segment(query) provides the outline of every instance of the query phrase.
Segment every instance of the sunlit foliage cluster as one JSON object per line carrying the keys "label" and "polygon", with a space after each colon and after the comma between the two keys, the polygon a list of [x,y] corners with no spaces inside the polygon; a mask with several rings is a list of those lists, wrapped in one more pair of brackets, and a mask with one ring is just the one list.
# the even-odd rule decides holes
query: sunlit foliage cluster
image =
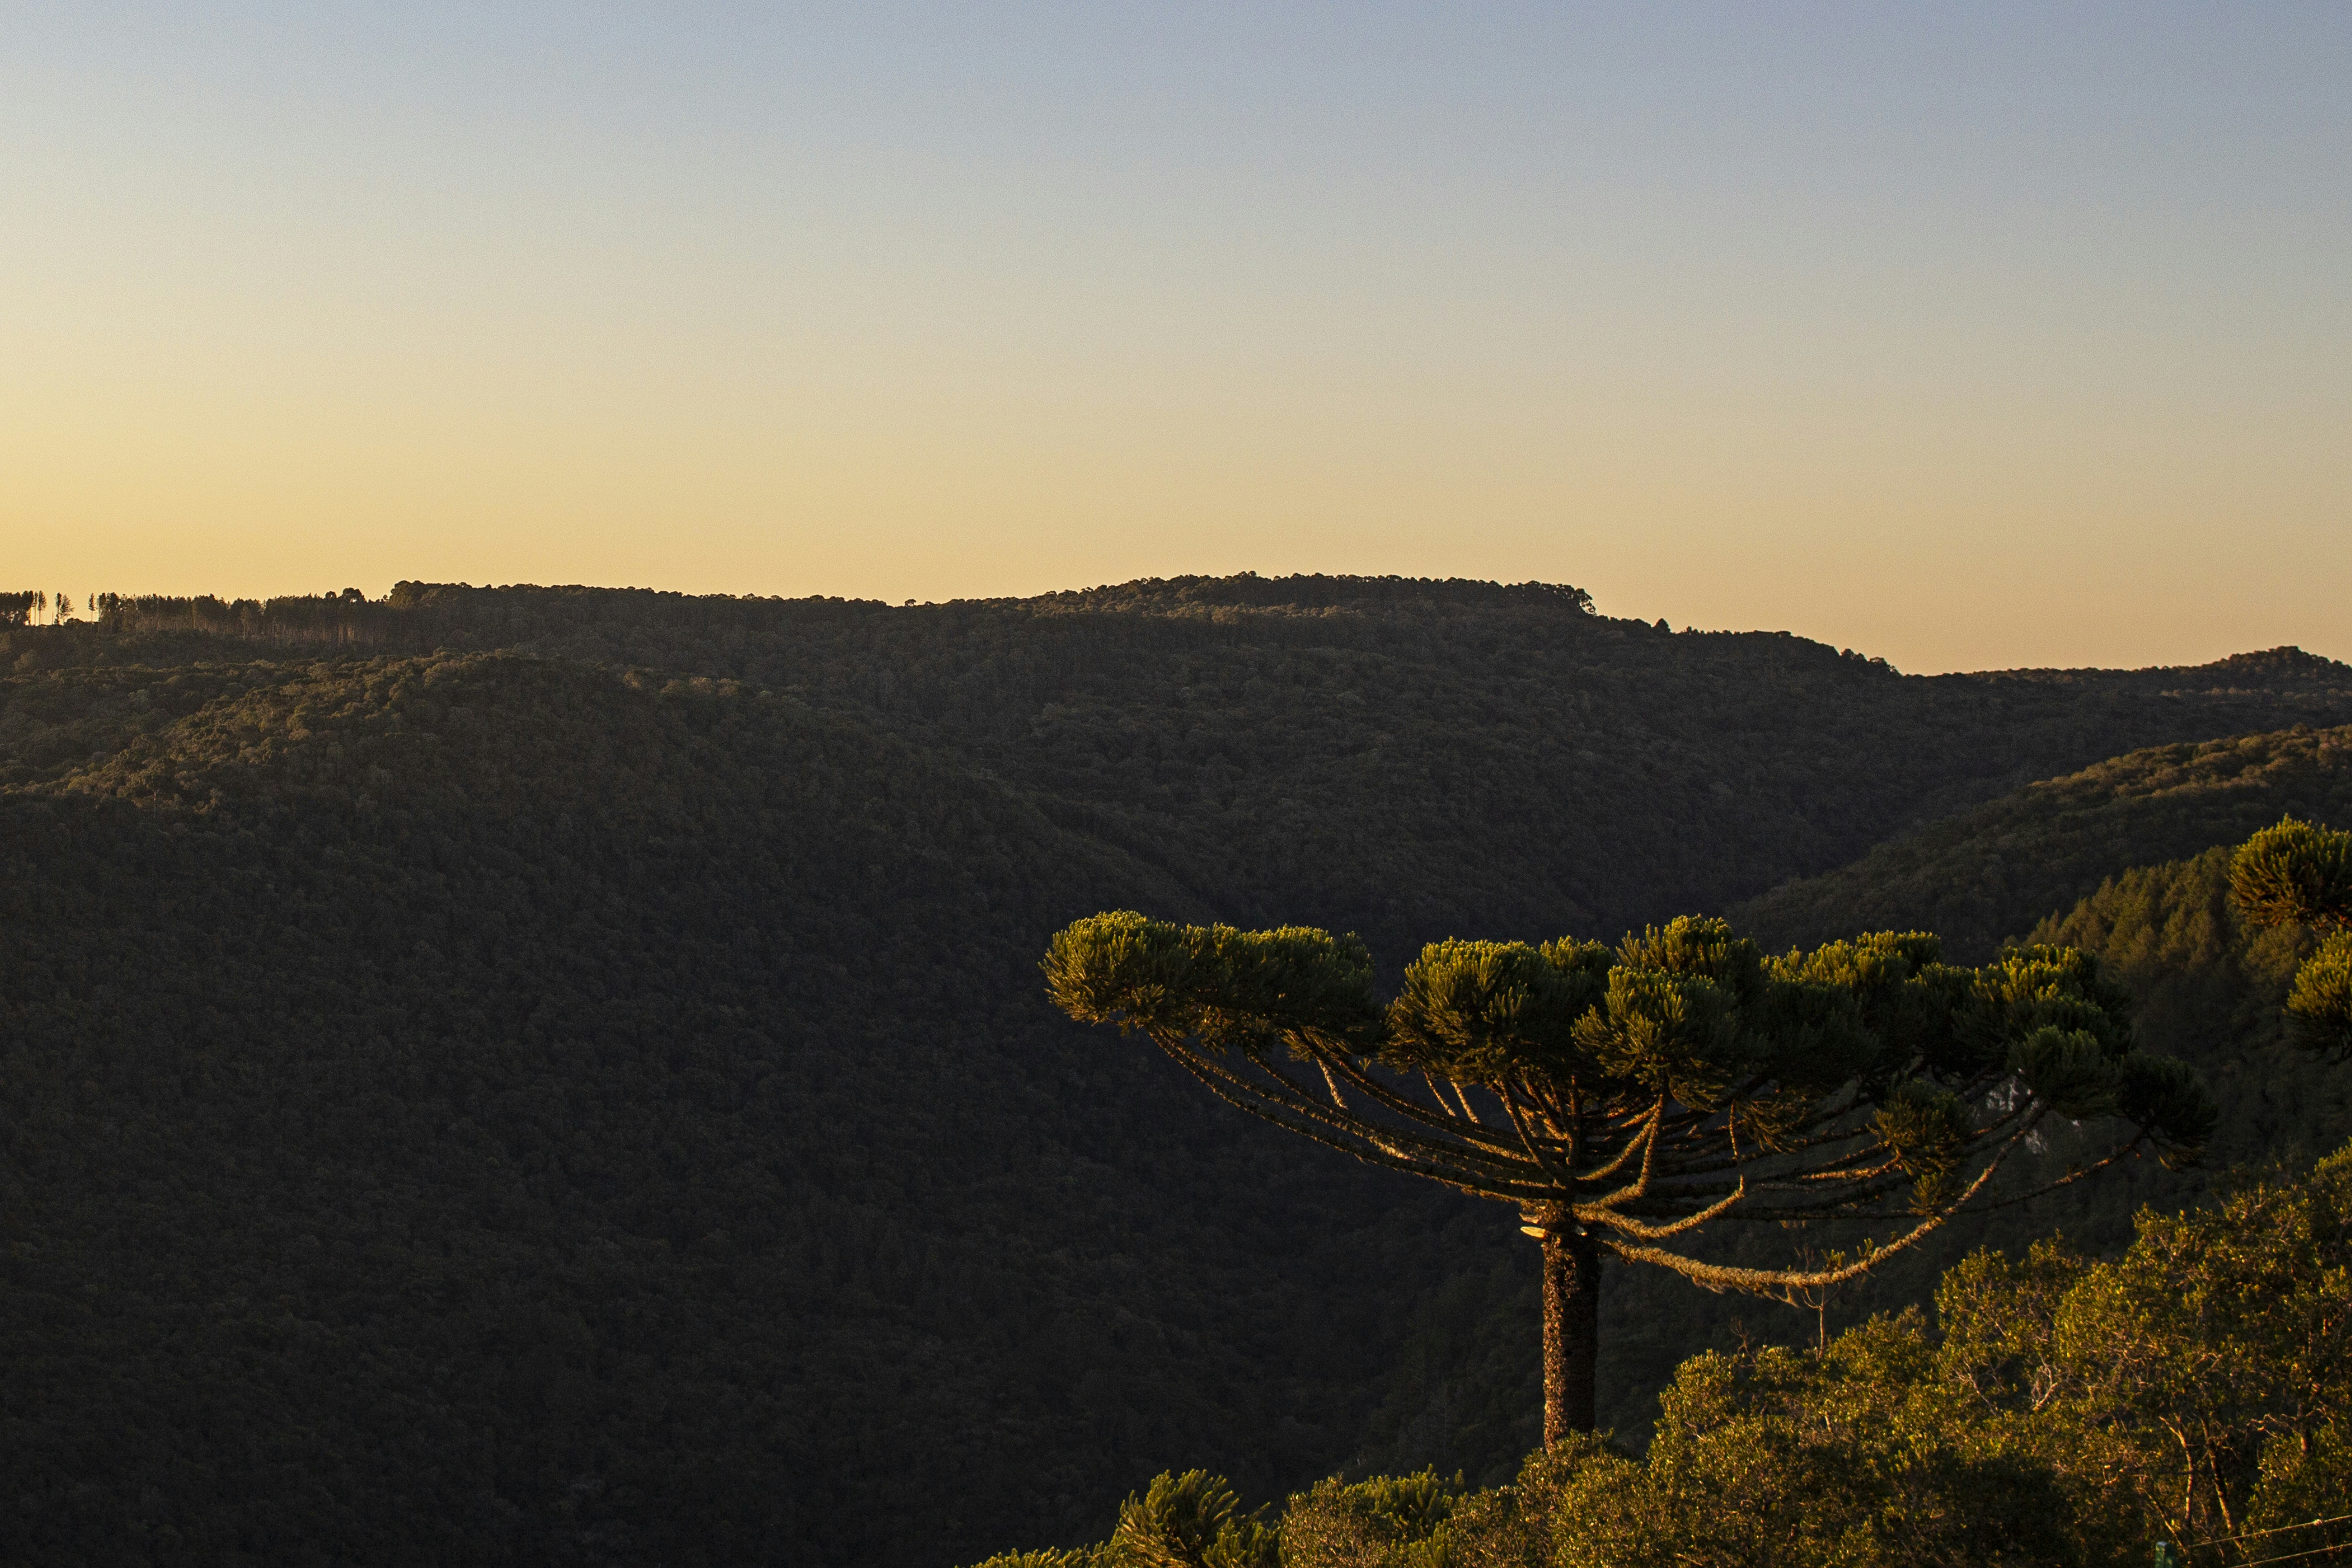
{"label": "sunlit foliage cluster", "polygon": [[2137,1238],[2121,1258],[2101,1263],[2045,1240],[2018,1260],[1979,1252],[1946,1274],[1930,1316],[1915,1310],[1873,1318],[1812,1351],[1765,1346],[1695,1357],[1664,1394],[1655,1438],[1640,1457],[1595,1437],[1538,1450],[1511,1484],[1477,1490],[1429,1475],[1321,1483],[1254,1516],[1214,1476],[1165,1475],[1124,1507],[1115,1533],[1094,1547],[992,1558],[987,1568],[1565,1568],[1676,1564],[1782,1568],[1990,1564],[2112,1568],[2147,1563],[2164,1542],[2184,1561],[2236,1564],[2352,1542],[2352,1147],[2304,1172],[2250,1179],[2210,1209],[2140,1215]]}

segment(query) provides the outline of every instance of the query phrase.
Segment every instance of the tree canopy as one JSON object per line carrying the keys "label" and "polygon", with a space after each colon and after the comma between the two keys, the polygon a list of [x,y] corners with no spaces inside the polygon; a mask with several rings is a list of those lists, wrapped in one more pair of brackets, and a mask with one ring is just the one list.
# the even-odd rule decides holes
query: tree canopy
{"label": "tree canopy", "polygon": [[2251,837],[2233,857],[2231,870],[2231,895],[2242,913],[2257,927],[2307,926],[2319,934],[2320,945],[2299,967],[2285,1006],[2300,1045],[2329,1059],[2352,1058],[2352,832],[2331,830],[2290,817]]}
{"label": "tree canopy", "polygon": [[2326,820],[2352,820],[2352,728],[2298,727],[2146,748],[2016,790],[1998,799],[1888,839],[1837,870],[1789,882],[1730,908],[1729,917],[1770,946],[1814,944],[1859,928],[1930,929],[1944,936],[1948,961],[1977,963],[2130,869],[2194,856],[2216,846],[2236,844],[2285,815]]}
{"label": "tree canopy", "polygon": [[[1375,1001],[1373,960],[1360,942],[1299,926],[1263,931],[1172,923],[1122,910],[1077,921],[1055,935],[1043,962],[1050,995],[1072,1018],[1142,1034],[1228,1104],[1357,1159],[1514,1205],[1546,1248],[1546,1439],[1591,1427],[1599,1257],[1661,1266],[1708,1288],[1782,1297],[1850,1280],[1917,1241],[1980,1194],[2045,1118],[2121,1121],[2130,1131],[2097,1164],[2149,1147],[2168,1161],[2196,1157],[2218,1114],[2194,1070],[2132,1048],[2128,999],[2078,950],[2017,948],[1979,969],[1942,964],[1933,935],[1885,932],[1768,959],[1718,919],[1687,916],[1628,935],[1621,943],[1442,941],[1423,948],[1385,1007]],[[1895,1233],[1829,1267],[1753,1268],[1717,1261],[1700,1245],[1711,1226],[1847,1219],[1888,1224]]]}
{"label": "tree canopy", "polygon": [[1759,1344],[1690,1357],[1664,1394],[1657,1435],[1643,1455],[1591,1437],[1538,1450],[1509,1484],[1476,1489],[1433,1473],[1324,1480],[1254,1513],[1215,1476],[1162,1476],[1122,1510],[1118,1531],[1092,1547],[992,1558],[985,1568],[1255,1568],[1236,1548],[1271,1536],[1286,1568],[1613,1568],[1631,1563],[1787,1568],[2144,1568],[2160,1542],[2177,1563],[2326,1562],[2352,1546],[2352,1146],[2302,1170],[2273,1168],[2242,1180],[2217,1201],[2181,1211],[2142,1211],[2131,1246],[2104,1260],[2048,1237],[2017,1256],[1979,1250],[1944,1273],[1932,1309],[1875,1315],[1813,1351]]}

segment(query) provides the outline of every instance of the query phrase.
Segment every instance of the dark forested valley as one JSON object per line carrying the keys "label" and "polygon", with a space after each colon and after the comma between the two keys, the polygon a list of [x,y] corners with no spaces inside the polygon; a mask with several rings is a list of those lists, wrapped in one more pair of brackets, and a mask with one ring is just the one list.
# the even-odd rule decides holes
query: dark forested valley
{"label": "dark forested valley", "polygon": [[[1694,633],[1604,616],[1571,588],[1374,579],[1157,581],[1026,600],[910,605],[403,584],[384,600],[100,600],[92,621],[0,631],[0,1563],[964,1563],[1006,1546],[1092,1541],[1156,1471],[1206,1466],[1265,1499],[1347,1468],[1507,1478],[1535,1444],[1533,1256],[1505,1212],[1351,1164],[1228,1111],[1141,1045],[1078,1030],[1045,1004],[1037,962],[1052,931],[1097,910],[1360,931],[1387,975],[1442,935],[1605,938],[1681,911],[1723,912],[1772,945],[1918,925],[1976,954],[2028,933],[2094,951],[2140,998],[2143,1043],[2201,1068],[2223,1110],[2208,1173],[2130,1172],[1989,1217],[1837,1304],[1840,1323],[1923,1298],[1969,1247],[2064,1230],[2095,1252],[2129,1243],[2134,1205],[2196,1201],[2216,1168],[2336,1147],[2352,1132],[2347,1082],[2283,1042],[2276,1010],[2308,935],[2242,929],[2225,897],[2226,847],[2283,815],[2352,819],[2352,668],[2283,648],[2189,668],[1916,676],[1785,633]],[[1601,1422],[1639,1448],[1679,1363],[1702,1351],[1815,1331],[1786,1309],[1619,1274],[1607,1286]]]}

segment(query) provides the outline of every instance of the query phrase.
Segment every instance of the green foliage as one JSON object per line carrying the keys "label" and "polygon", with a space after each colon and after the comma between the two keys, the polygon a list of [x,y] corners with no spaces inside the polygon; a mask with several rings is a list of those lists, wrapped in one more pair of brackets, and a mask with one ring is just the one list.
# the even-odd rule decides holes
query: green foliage
{"label": "green foliage", "polygon": [[1597,943],[1555,942],[1539,949],[1524,943],[1446,940],[1429,945],[1405,968],[1402,988],[1388,1010],[1383,1058],[1403,1070],[1431,1072],[1458,1081],[1492,1086],[1524,1072],[1563,1082],[1590,1068],[1573,1039],[1572,1026],[1607,981],[1605,963],[1596,972],[1595,954],[1605,960],[1608,949]]}
{"label": "green foliage", "polygon": [[2352,1058],[2352,931],[2337,931],[2331,933],[2298,970],[2286,1005],[2299,1045],[2332,1061]]}
{"label": "green foliage", "polygon": [[2195,1068],[2179,1058],[2136,1053],[2122,1061],[2114,1100],[2120,1114],[2138,1126],[2169,1129],[2168,1151],[2204,1151],[2220,1121],[2221,1110]]}
{"label": "green foliage", "polygon": [[1049,997],[1066,1013],[1083,1023],[1116,1023],[1125,1028],[1182,1027],[1190,1018],[1190,983],[1195,946],[1185,931],[1131,911],[1109,911],[1073,922],[1052,937],[1044,963]]}
{"label": "green foliage", "polygon": [[[2014,949],[1983,970],[1958,973],[1933,962],[1937,944],[1914,933],[1875,935],[1767,964],[1719,919],[1686,917],[1627,936],[1604,976],[1586,949],[1450,940],[1425,947],[1377,1030],[1362,989],[1370,969],[1360,945],[1291,928],[1256,935],[1114,913],[1077,921],[1053,940],[1045,961],[1049,990],[1075,1018],[1136,1028],[1221,1100],[1324,1146],[1512,1206],[1544,1244],[1548,1268],[1569,1248],[1596,1281],[1600,1257],[1663,1267],[1712,1290],[1738,1289],[1800,1305],[1907,1250],[1980,1194],[2050,1110],[2074,1123],[2116,1116],[2128,1079],[2133,1109],[2151,1119],[2105,1164],[2150,1138],[2170,1156],[2193,1159],[2218,1117],[2189,1068],[2139,1064],[2131,1047],[2127,997],[2086,953],[2044,944]],[[1760,1268],[1706,1255],[1705,1228],[1732,1221],[1890,1217],[1898,1176],[1907,1177],[1911,1214],[1897,1237],[1822,1268],[1800,1258]],[[1594,1317],[1562,1311],[1548,1295],[1543,1334],[1546,1442],[1594,1426],[1600,1342]],[[1849,1066],[1843,1080],[1775,1078],[1776,1063],[1810,1073],[1834,1060]],[[1962,1038],[1978,1042],[1965,1077],[1936,1075]],[[1277,1043],[1313,1071],[1296,1074],[1269,1055]],[[1237,1040],[1248,1047],[1245,1066],[1213,1059]]]}
{"label": "green foliage", "polygon": [[2250,837],[2231,857],[2231,900],[2242,916],[2255,927],[2308,926],[2325,933],[2325,941],[2299,970],[2285,1006],[2298,1044],[2324,1059],[2352,1058],[2352,833],[2322,828],[2290,817]]}
{"label": "green foliage", "polygon": [[1874,1116],[1877,1133],[1892,1157],[1913,1178],[1914,1209],[1922,1214],[1932,1212],[1948,1199],[1953,1180],[1962,1167],[1972,1126],[1968,1110],[1956,1095],[1922,1080],[1909,1080],[1896,1087]]}
{"label": "green foliage", "polygon": [[1197,1469],[1157,1476],[1141,1495],[1130,1496],[1121,1507],[1118,1525],[1097,1558],[1108,1568],[1281,1568],[1279,1531],[1240,1510],[1238,1498],[1225,1479]]}
{"label": "green foliage", "polygon": [[[2228,893],[2231,848],[2224,844],[2190,859],[2127,870],[2031,932],[2033,943],[2079,949],[2096,957],[2098,982],[2128,994],[2138,1049],[2126,1061],[2117,1104],[2135,1123],[2181,1127],[2184,1141],[2206,1146],[2203,1165],[2160,1171],[2152,1163],[2127,1166],[2036,1202],[1953,1223],[1947,1239],[1924,1242],[1915,1261],[1894,1260],[1868,1289],[1849,1292],[1828,1310],[1832,1324],[1856,1310],[1930,1298],[1938,1270],[1957,1267],[1969,1247],[1989,1243],[2022,1251],[2037,1233],[2059,1224],[2095,1250],[2118,1249],[2130,1241],[2135,1205],[2190,1203],[2232,1166],[2328,1146],[2352,1133],[2352,1084],[2296,1046],[2290,1016],[2281,1010],[2313,938],[2304,928],[2251,929],[2238,918]],[[1656,1407],[1629,1390],[1667,1382],[1685,1347],[1730,1348],[1748,1340],[1812,1341],[1812,1319],[1762,1317],[1734,1300],[1685,1292],[1674,1281],[1630,1270],[1611,1279],[1603,1325],[1625,1393],[1604,1398],[1604,1423],[1636,1436],[1647,1431]],[[1381,1418],[1380,1445],[1367,1458],[1414,1465],[1454,1451],[1416,1433],[1475,1420],[1489,1388],[1507,1389],[1498,1358],[1535,1331],[1531,1308],[1491,1301],[1475,1325],[1433,1304]],[[2095,1125],[2053,1131],[2031,1168],[2052,1179],[2105,1152]],[[1838,943],[1770,963],[1776,974],[1793,979],[1816,962],[1844,974]],[[1732,1234],[1727,1249],[1742,1262],[1763,1267],[1774,1255],[1762,1239]],[[1438,1365],[1486,1364],[1475,1394],[1441,1380]],[[1970,972],[1928,970],[1927,979],[1945,984]],[[1457,1361],[1422,1363],[1423,1342]]]}
{"label": "green foliage", "polygon": [[[2313,942],[2304,928],[2253,928],[2240,919],[2230,893],[2231,847],[2220,846],[2190,859],[2139,868],[2114,879],[2064,916],[2044,921],[2033,933],[2036,941],[2079,947],[2100,956],[2101,974],[2127,990],[2137,1001],[2136,1035],[2145,1066],[2127,1068],[2118,1092],[2123,1099],[2170,1093],[2170,1081],[2185,1070],[2160,1066],[2169,1058],[2200,1070],[2216,1099],[2210,1162],[2216,1170],[2322,1147],[2352,1131],[2352,1101],[2346,1086],[2296,1044],[2283,1005]],[[2200,1190],[2199,1177],[2147,1185],[2142,1195],[2149,1201],[2181,1202]],[[2123,1216],[2103,1213],[2097,1239],[2122,1244]]]}
{"label": "green foliage", "polygon": [[1624,1568],[1628,1563],[1791,1568],[2137,1568],[2164,1542],[2179,1560],[2222,1563],[2312,1558],[2352,1544],[2342,1517],[2352,1510],[2352,1145],[2297,1176],[2276,1172],[2236,1187],[2218,1203],[2177,1213],[2141,1212],[2136,1241],[2117,1258],[2099,1262],[2047,1237],[2016,1258],[1979,1250],[1946,1272],[1932,1323],[1916,1309],[1875,1316],[1811,1352],[1759,1345],[1690,1358],[1664,1394],[1655,1438],[1639,1458],[1601,1438],[1578,1437],[1534,1454],[1509,1485],[1465,1493],[1429,1475],[1319,1484],[1291,1498],[1279,1524],[1283,1568]]}
{"label": "green foliage", "polygon": [[2352,832],[2334,831],[2288,816],[2275,826],[2253,834],[2236,852],[2231,867],[2231,893],[2239,910],[2252,924],[2265,927],[2290,924],[2339,925],[2352,920]]}
{"label": "green foliage", "polygon": [[[400,584],[388,600],[354,603],[346,594],[243,605],[118,601],[100,626],[1,632],[0,667],[161,666],[519,647],[542,658],[746,683],[873,726],[950,767],[986,773],[1036,798],[1066,826],[1114,842],[1199,890],[1215,918],[1262,927],[1287,916],[1404,952],[1444,932],[1618,931],[1684,909],[1715,909],[1785,879],[1842,864],[1889,834],[2136,747],[2352,718],[2352,671],[2285,649],[2184,670],[2024,672],[1915,679],[1786,634],[1675,634],[1591,614],[1582,594],[1555,585],[1245,576],[1138,583],[1029,599],[909,606],[586,589]],[[1857,910],[1802,942],[1898,923],[1957,931],[1943,917],[1898,922]],[[2108,869],[2242,837],[2254,822],[2177,848],[2156,845]],[[2023,924],[2096,886],[2097,874],[2027,911]]]}
{"label": "green foliage", "polygon": [[1463,1491],[1459,1477],[1450,1486],[1430,1471],[1402,1477],[1376,1477],[1351,1484],[1332,1478],[1291,1499],[1278,1524],[1282,1560],[1286,1566],[1311,1564],[1316,1568],[1448,1568],[1454,1561],[1447,1526]]}
{"label": "green foliage", "polygon": [[1663,927],[1653,926],[1627,936],[1620,945],[1616,968],[1653,972],[1707,982],[1726,995],[1734,1006],[1751,1005],[1762,985],[1762,963],[1753,942],[1734,935],[1728,922],[1708,917],[1679,916]]}
{"label": "green foliage", "polygon": [[2040,1247],[2021,1267],[1982,1257],[1948,1279],[1937,1303],[1948,1331],[1938,1368],[1980,1401],[1986,1426],[2016,1451],[2037,1456],[2067,1485],[2077,1517],[2144,1561],[2146,1542],[2165,1535],[2179,1543],[2304,1521],[2317,1505],[2332,1515],[2352,1510],[2339,1457],[2352,1415],[2352,1146],[2295,1180],[2274,1174],[2239,1187],[2211,1207],[2168,1215],[2144,1210],[2134,1246],[2116,1262],[2088,1262]]}
{"label": "green foliage", "polygon": [[[747,1561],[793,1545],[833,1563],[938,1561],[1000,1541],[1099,1538],[1124,1488],[1182,1458],[1272,1496],[1370,1446],[1491,1477],[1529,1446],[1528,1260],[1462,1203],[1297,1151],[1046,1016],[1030,964],[1049,934],[1085,911],[1133,906],[1246,928],[1286,911],[1404,954],[1443,932],[1622,930],[1843,862],[1888,833],[2130,747],[2352,718],[2352,678],[2326,661],[2279,656],[2183,670],[1908,679],[1785,635],[1659,634],[1544,586],[1239,577],[930,606],[422,584],[264,602],[108,600],[94,622],[0,629],[0,1541],[30,1561]],[[1607,1405],[1629,1429],[1683,1353],[1727,1331],[1705,1296],[1613,1291]],[[2288,1066],[2277,1096],[2236,1095],[2223,1126],[2324,1127],[2338,1103]],[[2276,816],[2333,811],[2263,776],[2231,787]]]}
{"label": "green foliage", "polygon": [[2128,869],[2195,856],[2213,846],[2237,843],[2288,813],[2312,818],[2352,819],[2352,729],[2298,728],[2149,748],[2106,760],[1890,838],[1843,868],[1784,884],[1730,910],[1733,919],[1770,945],[1815,944],[1860,929],[1913,926],[1941,931],[1954,962],[1980,962],[2043,919],[2055,917]]}
{"label": "green foliage", "polygon": [[2102,1059],[2119,1060],[2132,1050],[2130,992],[2102,975],[2097,954],[2077,948],[2031,942],[2005,949],[1975,977],[1974,991],[1982,1006],[1978,1029],[1980,1037],[2018,1039],[2050,1030],[2086,1036],[2092,1051]]}
{"label": "green foliage", "polygon": [[[1961,987],[1936,962],[1939,944],[1920,933],[1882,933],[1829,943],[1810,952],[1793,952],[1769,962],[1770,987],[1762,1035],[1769,1043],[1769,1069],[1777,1080],[1811,1095],[1825,1094],[1852,1079],[1882,1089],[1888,1077],[1910,1069],[1915,1058],[1933,1071],[1966,1077],[1981,1068],[1981,1062],[1963,1059],[1951,1049],[1953,1005]],[[1903,1042],[1900,1052],[1887,1049],[1888,1042]]]}
{"label": "green foliage", "polygon": [[2013,1045],[2008,1063],[2029,1090],[2071,1121],[2090,1120],[2115,1114],[2121,1080],[2120,1063],[2110,1059],[2096,1037],[2087,1030],[2065,1030],[2045,1024]]}
{"label": "green foliage", "polygon": [[1082,919],[1055,934],[1043,963],[1049,997],[1077,1021],[1115,1023],[1124,1029],[1168,1029],[1197,1037],[1213,1048],[1263,1049],[1286,1032],[1307,1032],[1345,1041],[1367,1031],[1379,1015],[1370,996],[1371,961],[1361,942],[1301,927],[1249,932],[1228,926],[1179,927],[1127,910]]}
{"label": "green foliage", "polygon": [[1752,1033],[1742,1026],[1741,1006],[1754,1002],[1762,991],[1759,964],[1752,944],[1731,937],[1724,922],[1682,917],[1662,931],[1655,927],[1625,938],[1599,1003],[1575,1019],[1572,1037],[1605,1078],[1706,1110],[1718,1108],[1732,1085],[1757,1066]]}
{"label": "green foliage", "polygon": [[[1423,947],[1382,1016],[1369,1000],[1371,963],[1360,942],[1291,926],[1267,933],[1176,924],[1122,910],[1078,920],[1051,939],[1044,963],[1050,996],[1076,1019],[1141,1030],[1174,1054],[1240,1045],[1258,1057],[1278,1043],[1323,1066],[1333,1103],[1295,1126],[1291,1118],[1318,1088],[1270,1072],[1264,1114],[1373,1159],[1405,1160],[1385,1132],[1352,1123],[1329,1071],[1353,1073],[1364,1059],[1493,1091],[1514,1123],[1530,1118],[1569,1144],[1598,1146],[1596,1180],[1613,1186],[1627,1162],[1596,1141],[1612,1118],[1629,1128],[1657,1103],[1742,1117],[1769,1153],[1800,1130],[1834,1128],[1855,1105],[1878,1107],[1870,1125],[1912,1183],[1916,1208],[1935,1210],[1983,1133],[1964,1098],[2012,1073],[2028,1094],[2074,1122],[2119,1115],[2128,1080],[2139,1128],[2176,1157],[2193,1158],[2215,1119],[2189,1068],[2143,1063],[2132,1050],[2129,993],[2103,976],[2094,955],[2047,944],[2012,948],[1979,971],[1937,963],[1937,943],[1922,933],[1877,933],[1767,962],[1720,919],[1687,916],[1628,935],[1612,955],[1597,944],[1566,941],[1546,946],[1448,939]],[[1512,1155],[1488,1147],[1466,1100],[1454,1108],[1440,1096],[1435,1107],[1381,1103],[1465,1140],[1468,1163],[1436,1173],[1425,1162],[1452,1158],[1441,1146],[1415,1142],[1416,1170],[1510,1202],[1529,1202],[1528,1184],[1585,1180],[1532,1163],[1498,1185],[1486,1173]],[[1737,1129],[1685,1132],[1703,1141],[1701,1162],[1738,1157]],[[1191,1063],[1219,1095],[1252,1106],[1250,1080],[1218,1077]],[[1562,1186],[1556,1200],[1574,1206],[1598,1195]],[[1552,1126],[1570,1101],[1591,1121]],[[1618,1200],[1594,1204],[1599,1236]]]}
{"label": "green foliage", "polygon": [[2063,1492],[2044,1468],[2004,1453],[1972,1430],[1958,1391],[1934,1376],[1934,1351],[1916,1314],[1878,1319],[1837,1337],[1821,1355],[1772,1348],[1687,1363],[1664,1399],[1658,1435],[1643,1462],[1604,1456],[1580,1468],[1550,1508],[1551,1563],[1564,1568],[1612,1568],[1624,1563],[1669,1562],[1717,1564],[1860,1565],[2070,1563]]}

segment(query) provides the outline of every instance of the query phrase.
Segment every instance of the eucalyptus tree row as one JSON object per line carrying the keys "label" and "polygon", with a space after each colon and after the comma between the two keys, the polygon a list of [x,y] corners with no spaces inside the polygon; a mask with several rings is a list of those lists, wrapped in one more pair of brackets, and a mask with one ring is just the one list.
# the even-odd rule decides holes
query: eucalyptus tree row
{"label": "eucalyptus tree row", "polygon": [[[1053,938],[1044,965],[1052,999],[1074,1018],[1142,1034],[1228,1104],[1355,1158],[1510,1205],[1542,1248],[1545,1440],[1594,1426],[1601,1260],[1665,1267],[1704,1288],[1790,1299],[1864,1275],[1969,1206],[2020,1194],[1996,1176],[2051,1118],[2121,1123],[2108,1153],[2024,1191],[2058,1184],[2141,1150],[2174,1162],[2196,1157],[2216,1120],[2211,1100],[2185,1064],[2133,1050],[2126,997],[2079,951],[2014,948],[1980,969],[1944,965],[1933,935],[1881,933],[1770,958],[1717,920],[1687,916],[1608,945],[1570,939],[1544,943],[1447,940],[1424,948],[1391,1001],[1377,999],[1371,955],[1357,939],[1299,927],[1257,931],[1176,924],[1122,910],[1078,920]],[[1877,1241],[1830,1267],[1756,1268],[1725,1261],[1719,1235],[1732,1226],[1782,1226],[1843,1219],[1872,1222]]]}

